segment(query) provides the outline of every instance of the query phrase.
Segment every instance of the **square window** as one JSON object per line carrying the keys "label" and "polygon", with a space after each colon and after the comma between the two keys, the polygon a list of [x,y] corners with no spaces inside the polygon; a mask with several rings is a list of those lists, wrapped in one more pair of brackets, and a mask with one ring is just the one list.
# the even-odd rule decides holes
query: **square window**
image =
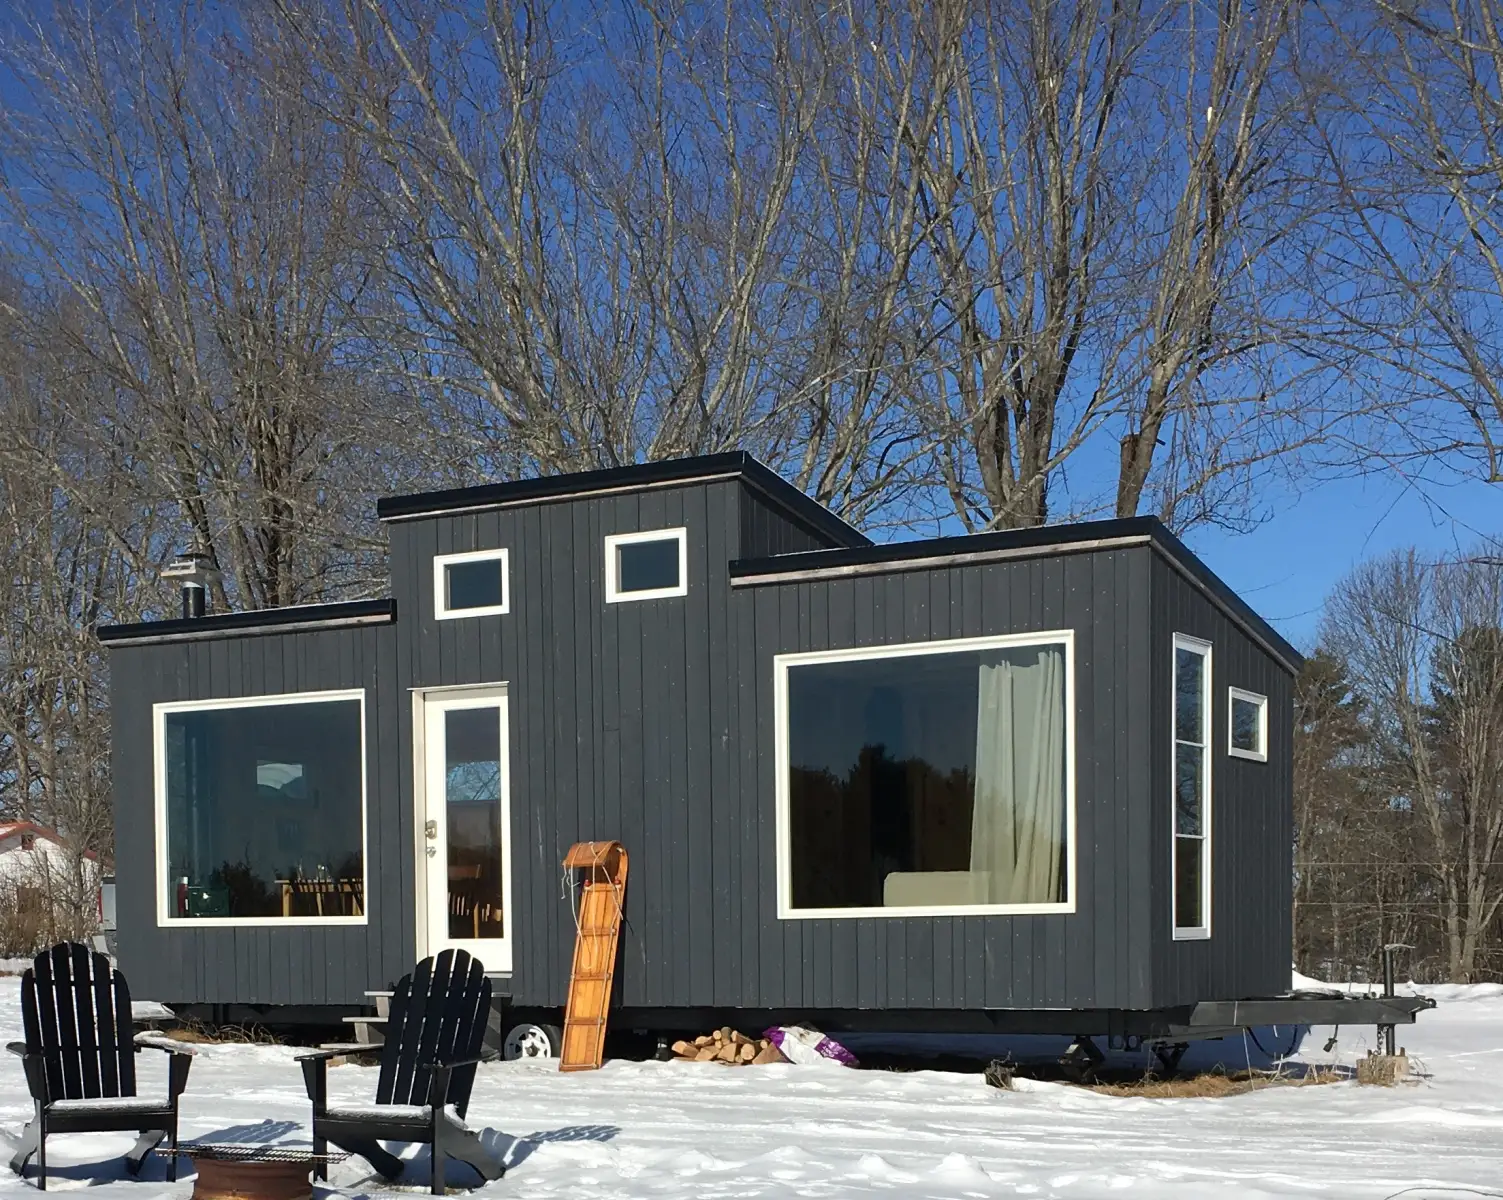
{"label": "square window", "polygon": [[508,551],[503,548],[436,556],[434,562],[435,618],[448,619],[506,614],[509,610]]}
{"label": "square window", "polygon": [[156,706],[156,729],[159,919],[164,924],[183,920],[257,924],[363,922],[365,899],[365,796],[363,692],[339,692]]}
{"label": "square window", "polygon": [[1263,762],[1267,762],[1267,697],[1237,688],[1231,688],[1229,703],[1229,752],[1232,756]]}
{"label": "square window", "polygon": [[683,527],[635,533],[611,535],[605,539],[606,600],[610,603],[687,595],[687,554],[686,531]]}

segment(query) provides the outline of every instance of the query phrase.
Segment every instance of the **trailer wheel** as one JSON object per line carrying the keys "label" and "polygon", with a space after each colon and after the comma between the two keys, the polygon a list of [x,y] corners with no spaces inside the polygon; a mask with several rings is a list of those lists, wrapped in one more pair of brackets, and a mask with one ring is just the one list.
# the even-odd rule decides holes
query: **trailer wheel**
{"label": "trailer wheel", "polygon": [[552,1025],[523,1022],[512,1027],[504,1038],[502,1058],[506,1061],[540,1058],[558,1058],[562,1042],[562,1034],[559,1028]]}

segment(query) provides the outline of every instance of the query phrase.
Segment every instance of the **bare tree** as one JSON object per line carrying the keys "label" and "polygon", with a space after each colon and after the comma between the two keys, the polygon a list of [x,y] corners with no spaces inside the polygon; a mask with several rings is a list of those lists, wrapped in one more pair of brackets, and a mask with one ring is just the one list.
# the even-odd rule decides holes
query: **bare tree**
{"label": "bare tree", "polygon": [[921,180],[925,253],[915,266],[933,300],[923,313],[929,378],[917,401],[939,448],[934,463],[957,517],[969,528],[1026,526],[1101,508],[1131,516],[1146,503],[1179,527],[1207,520],[1234,523],[1247,512],[1237,488],[1288,453],[1318,443],[1336,418],[1291,350],[1305,334],[1292,316],[1307,280],[1294,236],[1305,214],[1283,159],[1301,115],[1284,66],[1296,7],[1287,3],[1147,6],[1082,1],[1070,4],[928,5],[911,32],[934,58],[918,77],[924,89],[943,89],[943,117],[925,142],[910,138],[911,161]]}
{"label": "bare tree", "polygon": [[173,506],[177,538],[215,556],[235,602],[252,607],[289,604],[367,586],[380,551],[368,524],[370,495],[379,488],[384,462],[373,451],[388,400],[367,389],[359,371],[370,350],[353,325],[366,275],[361,263],[363,171],[358,149],[299,95],[301,71],[246,9],[234,30],[206,10],[108,9],[62,4],[0,41],[0,57],[27,97],[0,118],[0,210],[23,233],[34,267],[67,288],[73,317],[57,331],[107,385],[108,402],[72,414],[80,429],[96,435],[90,453],[125,453],[142,504]]}
{"label": "bare tree", "polygon": [[1328,118],[1314,123],[1333,195],[1331,238],[1324,263],[1349,282],[1324,296],[1364,357],[1375,385],[1408,401],[1355,448],[1381,470],[1424,462],[1503,483],[1503,153],[1503,12],[1495,0],[1407,3],[1372,0],[1349,11],[1322,10],[1328,55],[1311,73],[1310,87],[1328,94]]}
{"label": "bare tree", "polygon": [[8,819],[27,819],[62,832],[67,850],[43,883],[56,910],[87,924],[96,920],[97,872],[93,855],[108,857],[114,840],[108,768],[107,691],[91,632],[94,622],[133,612],[133,567],[153,537],[151,516],[132,509],[119,459],[86,453],[74,423],[78,400],[104,384],[82,358],[32,340],[66,323],[68,313],[10,280],[0,286],[0,634],[0,812]]}
{"label": "bare tree", "polygon": [[1322,641],[1347,662],[1353,682],[1368,701],[1367,719],[1388,806],[1413,815],[1410,857],[1434,883],[1434,916],[1443,940],[1447,978],[1470,981],[1481,971],[1488,933],[1503,906],[1503,642],[1503,570],[1493,553],[1427,565],[1412,553],[1396,554],[1360,568],[1332,596],[1322,629]]}

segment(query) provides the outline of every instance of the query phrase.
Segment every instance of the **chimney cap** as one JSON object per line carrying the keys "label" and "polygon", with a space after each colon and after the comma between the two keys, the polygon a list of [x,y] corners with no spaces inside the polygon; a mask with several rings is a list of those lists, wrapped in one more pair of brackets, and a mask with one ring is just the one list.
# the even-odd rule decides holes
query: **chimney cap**
{"label": "chimney cap", "polygon": [[184,586],[203,586],[220,577],[213,555],[203,551],[194,550],[181,553],[162,569],[162,578],[179,580]]}

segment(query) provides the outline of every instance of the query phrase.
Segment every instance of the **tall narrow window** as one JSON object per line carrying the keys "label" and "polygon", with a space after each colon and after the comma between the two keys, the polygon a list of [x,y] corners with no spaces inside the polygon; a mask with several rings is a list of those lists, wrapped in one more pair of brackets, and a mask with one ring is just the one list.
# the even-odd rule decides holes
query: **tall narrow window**
{"label": "tall narrow window", "polygon": [[1174,934],[1181,939],[1210,936],[1210,715],[1211,645],[1177,633],[1174,638],[1174,843]]}

